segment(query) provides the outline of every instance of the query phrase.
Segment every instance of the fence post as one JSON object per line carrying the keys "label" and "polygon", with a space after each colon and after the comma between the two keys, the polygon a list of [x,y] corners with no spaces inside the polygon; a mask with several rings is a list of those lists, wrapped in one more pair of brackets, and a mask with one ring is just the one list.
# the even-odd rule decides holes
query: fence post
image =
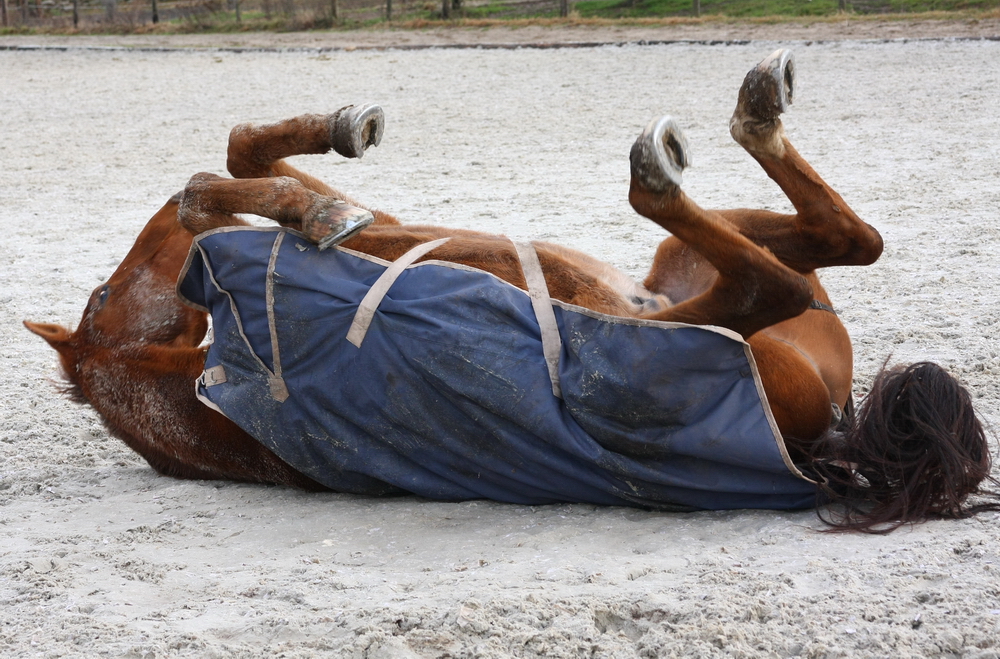
{"label": "fence post", "polygon": [[560,0],[560,16],[564,18],[568,17],[569,11],[569,0]]}
{"label": "fence post", "polygon": [[339,4],[338,0],[330,0],[331,11],[332,15],[332,20],[335,24],[339,22]]}
{"label": "fence post", "polygon": [[846,13],[847,9],[847,4],[846,0],[839,0],[839,8],[841,12]]}
{"label": "fence post", "polygon": [[7,0],[0,0],[0,21],[3,27],[8,27],[8,9]]}
{"label": "fence post", "polygon": [[451,0],[442,0],[442,15],[443,19],[451,19]]}
{"label": "fence post", "polygon": [[156,25],[159,21],[158,11],[157,0],[152,0],[152,23]]}
{"label": "fence post", "polygon": [[235,6],[235,14],[237,24],[241,23],[241,0],[235,0],[234,4]]}
{"label": "fence post", "polygon": [[695,17],[700,17],[701,11],[700,4],[700,0],[693,0],[693,12]]}
{"label": "fence post", "polygon": [[386,0],[386,21],[391,23],[392,17],[392,0]]}

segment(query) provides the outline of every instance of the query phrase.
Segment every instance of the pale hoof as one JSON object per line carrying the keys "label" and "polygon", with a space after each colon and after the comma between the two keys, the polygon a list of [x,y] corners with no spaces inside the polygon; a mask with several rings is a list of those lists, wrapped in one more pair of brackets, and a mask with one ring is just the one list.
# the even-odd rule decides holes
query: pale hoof
{"label": "pale hoof", "polygon": [[308,239],[318,245],[321,251],[345,241],[373,223],[374,217],[370,211],[356,207],[337,199],[325,198],[320,202],[313,205],[305,214],[301,223],[302,231]]}
{"label": "pale hoof", "polygon": [[734,115],[742,115],[742,119],[758,122],[771,122],[789,109],[793,102],[795,82],[793,53],[787,49],[779,49],[763,60],[747,74],[740,90],[738,105]]}
{"label": "pale hoof", "polygon": [[351,105],[341,109],[331,117],[331,142],[335,151],[346,158],[361,158],[368,147],[380,145],[384,129],[384,113],[379,105],[369,105],[355,106]]}
{"label": "pale hoof", "polygon": [[686,138],[671,116],[664,116],[650,122],[632,146],[630,157],[632,179],[648,191],[657,193],[678,192],[682,182],[682,172],[690,163]]}

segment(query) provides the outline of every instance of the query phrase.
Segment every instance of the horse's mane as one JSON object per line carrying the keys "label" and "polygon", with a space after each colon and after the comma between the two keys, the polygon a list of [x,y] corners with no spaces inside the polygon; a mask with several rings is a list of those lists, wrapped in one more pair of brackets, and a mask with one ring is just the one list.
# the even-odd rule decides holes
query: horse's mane
{"label": "horse's mane", "polygon": [[[944,369],[929,361],[906,366],[882,367],[855,417],[836,440],[830,438],[818,444],[812,467],[821,480],[828,506],[820,509],[819,517],[835,531],[888,533],[902,525],[940,518],[966,518],[985,511],[1000,511],[1000,493],[980,488],[984,480],[1000,485],[991,475],[992,457],[984,428],[974,409],[968,391]],[[980,497],[979,501],[969,502],[972,496]]]}

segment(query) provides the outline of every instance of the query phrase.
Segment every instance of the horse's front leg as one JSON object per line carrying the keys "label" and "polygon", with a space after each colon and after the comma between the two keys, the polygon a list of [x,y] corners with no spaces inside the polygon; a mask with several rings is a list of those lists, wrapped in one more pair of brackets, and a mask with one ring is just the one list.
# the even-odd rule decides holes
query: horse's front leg
{"label": "horse's front leg", "polygon": [[400,224],[392,215],[367,209],[315,178],[292,167],[283,158],[303,154],[322,154],[334,150],[347,157],[361,157],[366,149],[381,142],[384,124],[383,114],[378,106],[348,106],[330,115],[304,115],[268,125],[240,124],[230,134],[227,167],[236,179],[229,180],[207,173],[196,174],[185,188],[177,219],[193,236],[215,228],[248,224],[237,215],[244,213],[259,215],[300,230],[323,249],[348,239],[373,222],[388,225]]}
{"label": "horse's front leg", "polygon": [[245,213],[267,217],[282,225],[300,230],[323,249],[346,240],[371,224],[375,218],[370,211],[347,203],[340,199],[312,191],[296,179],[289,177],[246,179],[227,179],[208,173],[201,173],[192,177],[185,188],[177,216],[178,222],[194,235],[219,227],[247,225],[237,214]]}

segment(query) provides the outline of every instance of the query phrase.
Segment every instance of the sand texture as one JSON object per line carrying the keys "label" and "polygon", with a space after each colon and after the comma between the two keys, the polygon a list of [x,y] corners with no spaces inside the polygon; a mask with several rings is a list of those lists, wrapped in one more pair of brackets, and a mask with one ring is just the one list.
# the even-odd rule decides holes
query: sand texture
{"label": "sand texture", "polygon": [[0,51],[0,265],[0,605],[0,654],[6,657],[604,657],[999,657],[1000,644],[1000,515],[925,524],[884,537],[824,535],[813,512],[660,513],[576,505],[526,506],[306,494],[287,489],[163,478],[106,432],[94,412],[59,396],[55,352],[21,326],[22,319],[76,325],[90,291],[111,274],[150,215],[196,171],[224,173],[227,131],[241,120],[268,121],[363,101],[381,103],[388,118],[384,143],[360,161],[313,155],[294,162],[347,192],[404,219],[564,242],[642,276],[663,231],[631,211],[627,201],[629,146],[650,118],[670,112],[686,130],[694,155],[684,188],[705,207],[791,208],[775,186],[728,135],[728,120],[746,69],[781,44],[795,48],[800,83],[785,127],[802,154],[886,238],[886,253],[874,267],[826,271],[823,279],[856,344],[856,390],[863,393],[882,360],[934,359],[967,383],[987,423],[1000,427],[1000,225],[1000,42],[987,40],[836,41],[759,41],[741,45],[637,45],[545,50],[456,49],[262,52],[78,50]]}

